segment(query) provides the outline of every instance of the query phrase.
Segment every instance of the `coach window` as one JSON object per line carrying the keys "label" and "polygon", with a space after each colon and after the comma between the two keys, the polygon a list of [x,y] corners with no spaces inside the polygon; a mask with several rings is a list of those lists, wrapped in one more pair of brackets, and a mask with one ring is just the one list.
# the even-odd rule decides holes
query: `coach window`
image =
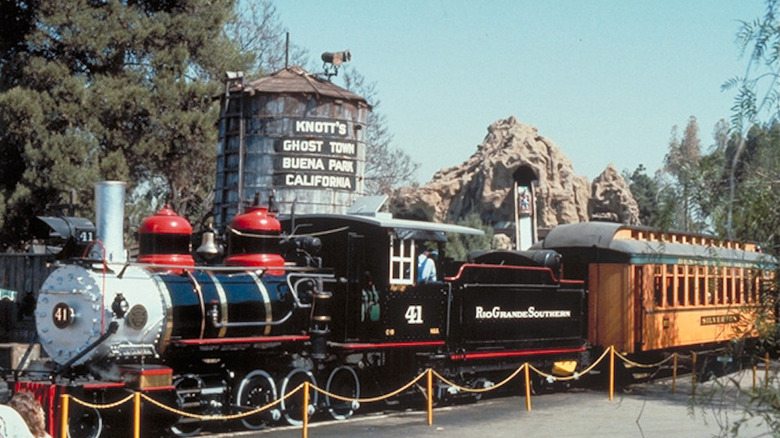
{"label": "coach window", "polygon": [[664,285],[666,292],[666,298],[665,305],[668,307],[672,307],[675,305],[674,292],[674,265],[666,265],[665,273],[666,272]]}
{"label": "coach window", "polygon": [[677,275],[676,279],[677,287],[677,304],[683,307],[686,303],[686,292],[685,285],[686,287],[685,266],[677,266]]}
{"label": "coach window", "polygon": [[767,293],[772,286],[774,278],[774,274],[773,271],[767,270],[762,271],[762,277],[759,282],[758,287],[759,293],[764,292],[764,288],[767,288]]}
{"label": "coach window", "polygon": [[696,282],[695,273],[696,271],[694,266],[686,266],[687,274],[687,296],[688,300],[687,304],[691,306],[696,305],[696,296],[697,296],[695,288]]}
{"label": "coach window", "polygon": [[755,282],[755,271],[752,269],[747,269],[745,274],[744,283],[745,284],[744,288],[747,295],[749,301],[754,302],[758,301],[756,293]]}
{"label": "coach window", "polygon": [[717,304],[721,305],[725,303],[724,298],[724,277],[723,273],[724,269],[720,267],[715,267],[716,288],[717,300]]}
{"label": "coach window", "polygon": [[705,267],[701,266],[696,267],[697,273],[697,280],[698,288],[699,300],[698,304],[703,306],[708,304],[707,296],[706,277],[706,272]]}
{"label": "coach window", "polygon": [[709,303],[712,305],[716,305],[720,304],[719,299],[719,295],[717,291],[718,286],[717,277],[717,268],[710,266],[708,268],[708,289]]}
{"label": "coach window", "polygon": [[654,291],[654,299],[656,307],[663,307],[663,277],[662,270],[660,265],[654,265],[654,275],[653,279]]}
{"label": "coach window", "polygon": [[397,236],[392,236],[390,247],[390,284],[394,284],[409,285],[413,284],[414,268],[414,240],[399,239]]}

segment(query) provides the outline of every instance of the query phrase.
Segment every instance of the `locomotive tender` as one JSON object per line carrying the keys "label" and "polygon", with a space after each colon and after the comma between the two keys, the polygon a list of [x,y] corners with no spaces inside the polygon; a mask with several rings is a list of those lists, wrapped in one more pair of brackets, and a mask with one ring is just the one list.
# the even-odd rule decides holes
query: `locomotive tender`
{"label": "locomotive tender", "polygon": [[[110,248],[101,257],[64,261],[46,280],[38,296],[36,319],[40,344],[51,360],[43,379],[25,375],[14,381],[14,390],[34,390],[47,409],[51,434],[58,437],[60,394],[67,393],[91,403],[111,403],[137,390],[164,404],[197,414],[222,415],[247,411],[277,400],[306,380],[330,392],[352,398],[386,394],[404,384],[429,367],[464,385],[487,387],[527,361],[542,369],[571,367],[586,352],[585,329],[586,292],[581,281],[563,281],[560,255],[552,251],[486,252],[460,262],[445,256],[448,233],[482,234],[479,230],[459,226],[394,219],[387,214],[305,215],[278,220],[267,208],[257,207],[235,218],[228,230],[228,252],[221,266],[196,266],[188,248],[193,228],[167,207],[144,221],[139,231],[140,253],[137,262],[126,262]],[[129,429],[130,407],[108,412],[71,405],[70,436],[95,437]],[[254,430],[279,419],[298,425],[303,406],[301,397],[290,397],[270,411],[241,419],[244,426]],[[162,425],[180,437],[197,433],[203,425],[187,417],[178,418],[157,407],[144,406],[143,425]],[[417,258],[425,246],[436,246],[441,254],[436,281],[417,282]],[[313,394],[310,411],[323,410],[339,420],[350,416],[358,406]],[[121,231],[121,224],[106,227]],[[449,394],[441,387],[438,396]]]}

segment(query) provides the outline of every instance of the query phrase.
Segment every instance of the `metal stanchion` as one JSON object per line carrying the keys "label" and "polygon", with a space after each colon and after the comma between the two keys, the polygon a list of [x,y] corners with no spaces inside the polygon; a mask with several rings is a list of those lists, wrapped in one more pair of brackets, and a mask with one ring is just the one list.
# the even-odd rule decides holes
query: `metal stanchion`
{"label": "metal stanchion", "polygon": [[692,352],[692,371],[691,375],[692,381],[692,390],[691,388],[692,395],[695,395],[696,385],[696,374],[697,358],[697,354],[694,352]]}
{"label": "metal stanchion", "polygon": [[765,356],[765,380],[764,385],[765,389],[768,389],[769,383],[770,362],[770,357],[768,351]]}
{"label": "metal stanchion", "polygon": [[432,369],[429,368],[427,371],[427,422],[429,426],[433,424],[433,376]]}
{"label": "metal stanchion", "polygon": [[678,364],[678,357],[677,353],[673,353],[673,371],[672,392],[676,393],[677,368]]}
{"label": "metal stanchion", "polygon": [[308,420],[309,420],[308,416],[309,394],[309,382],[308,380],[304,382],[303,393],[303,413],[302,420],[303,418],[302,435],[303,438],[308,438]]}
{"label": "metal stanchion", "polygon": [[527,363],[524,364],[525,387],[526,403],[526,407],[527,411],[532,411],[531,400],[530,382],[529,371],[530,365]]}
{"label": "metal stanchion", "polygon": [[757,381],[756,379],[757,367],[758,366],[754,365],[752,367],[752,389],[754,393],[756,391]]}
{"label": "metal stanchion", "polygon": [[61,431],[60,438],[68,438],[68,431],[69,401],[69,396],[70,395],[66,394],[61,395],[62,405]]}
{"label": "metal stanchion", "polygon": [[135,392],[134,395],[134,438],[140,438],[140,424],[141,402],[141,392]]}
{"label": "metal stanchion", "polygon": [[615,351],[614,346],[610,346],[610,360],[609,383],[609,400],[612,401],[614,400],[614,396],[615,364]]}

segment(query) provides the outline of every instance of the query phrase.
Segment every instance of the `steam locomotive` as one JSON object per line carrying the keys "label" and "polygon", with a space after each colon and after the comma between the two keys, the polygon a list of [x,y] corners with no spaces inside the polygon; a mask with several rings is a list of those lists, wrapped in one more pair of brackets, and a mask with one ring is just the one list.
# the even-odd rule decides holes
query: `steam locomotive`
{"label": "steam locomotive", "polygon": [[[118,203],[98,200],[98,240],[87,243],[82,257],[62,262],[45,281],[39,293],[35,313],[39,342],[50,360],[42,375],[22,375],[14,380],[12,389],[34,391],[46,407],[52,436],[59,436],[61,393],[95,404],[112,403],[137,390],[162,404],[200,415],[222,415],[245,412],[278,400],[305,381],[350,399],[390,393],[430,366],[454,382],[473,387],[486,387],[527,361],[544,370],[569,373],[587,356],[586,292],[582,281],[563,280],[561,256],[553,250],[481,252],[462,262],[446,256],[448,234],[480,235],[482,231],[460,226],[395,219],[386,213],[307,215],[279,218],[266,207],[255,207],[233,219],[227,231],[227,251],[221,264],[196,264],[189,250],[193,227],[167,207],[145,220],[139,230],[139,255],[136,261],[123,260],[121,213],[100,211]],[[106,412],[74,404],[70,408],[69,436],[96,437],[131,429],[132,409],[128,404]],[[155,424],[180,437],[197,433],[203,424],[154,405],[144,405],[143,429]],[[288,397],[272,410],[240,419],[244,427],[255,430],[277,420],[299,425],[303,406],[302,397]],[[359,406],[314,393],[308,410],[341,419],[349,417]],[[435,248],[442,257],[436,259],[437,277],[430,281],[418,280],[418,261],[425,248]],[[436,397],[445,397],[454,393],[441,386]]]}

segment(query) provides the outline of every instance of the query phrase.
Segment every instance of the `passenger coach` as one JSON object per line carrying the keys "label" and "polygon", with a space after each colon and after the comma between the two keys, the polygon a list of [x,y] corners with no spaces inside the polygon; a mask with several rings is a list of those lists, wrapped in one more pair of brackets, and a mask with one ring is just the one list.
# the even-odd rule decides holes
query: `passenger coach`
{"label": "passenger coach", "polygon": [[594,345],[606,347],[613,345],[619,352],[639,353],[680,348],[707,347],[741,337],[753,337],[757,334],[755,324],[762,309],[762,299],[772,287],[777,260],[761,251],[756,244],[724,240],[705,236],[663,231],[611,223],[592,222],[557,226],[536,246],[557,251],[563,256],[567,278],[584,280],[589,293],[588,316],[588,340]]}

